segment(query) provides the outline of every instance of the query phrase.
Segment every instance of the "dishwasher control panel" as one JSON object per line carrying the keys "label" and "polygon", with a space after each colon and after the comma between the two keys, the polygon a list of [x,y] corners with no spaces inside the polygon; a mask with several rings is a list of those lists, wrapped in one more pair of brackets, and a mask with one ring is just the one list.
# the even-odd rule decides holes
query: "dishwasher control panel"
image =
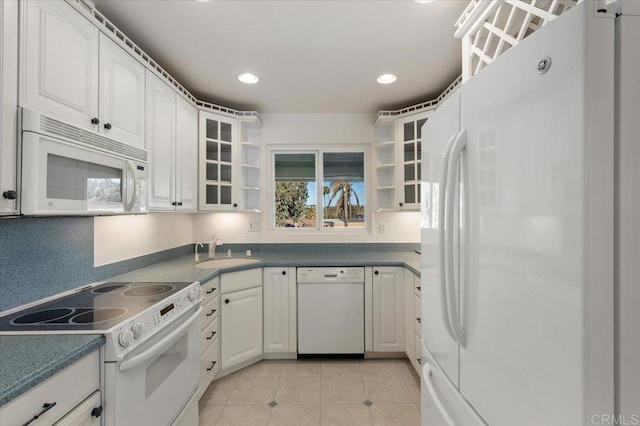
{"label": "dishwasher control panel", "polygon": [[300,283],[323,283],[322,282],[363,283],[365,278],[364,273],[364,267],[297,267],[297,282]]}

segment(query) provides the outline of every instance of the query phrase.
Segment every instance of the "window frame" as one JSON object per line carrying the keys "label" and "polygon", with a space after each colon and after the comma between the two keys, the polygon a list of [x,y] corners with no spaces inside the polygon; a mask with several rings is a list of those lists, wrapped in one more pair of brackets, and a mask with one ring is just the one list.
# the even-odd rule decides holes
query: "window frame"
{"label": "window frame", "polygon": [[[269,206],[269,232],[274,234],[301,235],[325,235],[336,234],[341,235],[370,234],[372,227],[371,201],[370,154],[370,145],[360,144],[337,145],[331,144],[295,146],[296,145],[267,145],[269,166],[267,197],[266,201]],[[364,208],[364,227],[322,227],[324,200],[322,192],[324,180],[323,171],[323,153],[352,152],[363,153],[364,161],[364,177],[365,196]],[[276,227],[275,196],[275,154],[309,154],[315,154],[316,209],[316,227],[302,227],[298,228]]]}

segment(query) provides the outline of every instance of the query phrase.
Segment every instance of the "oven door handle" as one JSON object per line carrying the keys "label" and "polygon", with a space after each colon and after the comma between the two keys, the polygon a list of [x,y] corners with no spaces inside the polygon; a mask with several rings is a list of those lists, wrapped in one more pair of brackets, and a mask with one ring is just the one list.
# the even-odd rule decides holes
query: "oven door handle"
{"label": "oven door handle", "polygon": [[145,362],[163,352],[174,344],[181,336],[185,330],[192,326],[195,321],[197,321],[203,308],[198,307],[197,311],[193,314],[183,323],[157,343],[153,345],[143,352],[128,359],[125,359],[120,362],[119,370],[122,372],[135,367]]}

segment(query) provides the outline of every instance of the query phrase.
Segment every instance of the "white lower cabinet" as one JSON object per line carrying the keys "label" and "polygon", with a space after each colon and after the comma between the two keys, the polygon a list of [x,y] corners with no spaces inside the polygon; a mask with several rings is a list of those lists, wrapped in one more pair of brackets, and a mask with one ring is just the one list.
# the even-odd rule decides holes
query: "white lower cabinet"
{"label": "white lower cabinet", "polygon": [[404,267],[373,267],[373,352],[405,352],[404,288]]}
{"label": "white lower cabinet", "polygon": [[[221,368],[225,370],[259,356],[263,353],[263,308],[262,285],[262,273],[260,269],[224,274],[221,278],[221,286],[222,290],[221,303]],[[237,288],[243,288],[242,290],[228,291]],[[245,288],[250,285],[254,286]]]}
{"label": "white lower cabinet", "polygon": [[66,415],[59,421],[54,424],[54,426],[101,426],[101,417],[94,415],[97,413],[96,408],[101,405],[101,391],[97,391],[85,400]]}
{"label": "white lower cabinet", "polygon": [[204,298],[202,303],[201,322],[201,369],[199,393],[198,398],[202,396],[220,369],[220,352],[219,307],[220,277],[215,277],[201,285]]}
{"label": "white lower cabinet", "polygon": [[404,318],[405,352],[409,360],[411,360],[413,365],[415,358],[415,352],[414,323],[415,319],[414,312],[414,298],[416,297],[414,291],[414,284],[416,279],[416,275],[408,271],[405,271],[404,282],[404,297],[405,301],[404,308]]}
{"label": "white lower cabinet", "polygon": [[[99,425],[101,421],[101,401],[99,389],[100,385],[100,368],[98,351],[96,350],[15,399],[0,407],[0,424],[5,425],[19,425],[28,424],[32,426],[58,424],[68,426],[75,425]],[[95,407],[97,416],[92,414]],[[31,421],[35,416],[39,416],[35,420]]]}
{"label": "white lower cabinet", "polygon": [[422,348],[421,336],[422,326],[420,277],[412,272],[405,270],[405,284],[404,282],[405,293],[404,297],[405,301],[405,319],[404,324],[405,346],[405,352],[408,358],[418,373],[421,374],[421,346]]}
{"label": "white lower cabinet", "polygon": [[284,353],[295,354],[297,350],[296,307],[296,268],[264,268],[263,277],[264,309],[264,353]]}

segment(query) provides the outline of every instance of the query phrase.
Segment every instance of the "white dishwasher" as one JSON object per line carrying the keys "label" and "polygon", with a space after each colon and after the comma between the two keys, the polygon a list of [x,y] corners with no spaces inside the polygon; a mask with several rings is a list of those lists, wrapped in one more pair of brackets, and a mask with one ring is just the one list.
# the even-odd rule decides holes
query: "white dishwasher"
{"label": "white dishwasher", "polygon": [[297,271],[298,299],[298,357],[318,355],[338,355],[345,356],[349,355],[364,356],[364,267],[298,267]]}

